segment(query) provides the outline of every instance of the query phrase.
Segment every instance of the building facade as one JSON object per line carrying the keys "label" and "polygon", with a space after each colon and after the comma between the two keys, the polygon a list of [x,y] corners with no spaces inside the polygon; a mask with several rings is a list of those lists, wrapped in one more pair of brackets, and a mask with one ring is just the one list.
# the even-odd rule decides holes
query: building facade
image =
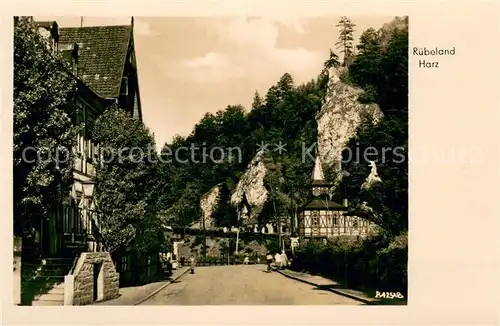
{"label": "building facade", "polygon": [[342,204],[340,204],[331,200],[328,189],[332,186],[324,181],[324,177],[319,156],[317,156],[312,177],[312,199],[301,208],[298,218],[298,223],[297,234],[301,239],[321,238],[325,239],[337,236],[365,236],[372,232],[375,225],[371,222],[348,210],[348,202],[345,198]]}
{"label": "building facade", "polygon": [[99,231],[99,214],[94,198],[94,184],[95,168],[100,154],[99,145],[92,139],[91,130],[95,122],[108,106],[116,104],[136,119],[142,120],[142,114],[133,31],[133,17],[130,25],[59,28],[57,22],[36,22],[41,35],[46,36],[51,52],[60,51],[67,62],[69,70],[77,81],[77,92],[71,103],[75,124],[84,126],[78,136],[77,146],[74,150],[76,155],[73,172],[74,182],[70,193],[62,195],[61,202],[57,205],[54,213],[43,220],[40,232],[40,251],[43,256],[73,256],[75,252],[90,251],[100,251],[105,249],[96,240],[95,234]]}

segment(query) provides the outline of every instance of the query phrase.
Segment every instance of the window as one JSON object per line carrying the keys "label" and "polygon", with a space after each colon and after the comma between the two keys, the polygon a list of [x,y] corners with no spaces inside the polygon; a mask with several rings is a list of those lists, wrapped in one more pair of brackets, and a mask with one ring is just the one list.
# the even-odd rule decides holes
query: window
{"label": "window", "polygon": [[356,219],[354,219],[352,223],[352,227],[355,229],[359,228],[358,227],[358,220]]}
{"label": "window", "polygon": [[333,216],[333,224],[334,226],[338,226],[338,217],[337,216]]}
{"label": "window", "polygon": [[100,153],[99,146],[100,145],[96,144],[94,146],[94,157],[93,157],[95,161],[98,161],[100,157]]}
{"label": "window", "polygon": [[128,79],[127,77],[123,77],[122,79],[121,92],[120,94],[123,95],[128,95]]}
{"label": "window", "polygon": [[89,139],[85,141],[87,145],[86,148],[86,158],[91,161],[96,158],[96,150],[94,142],[90,139]]}
{"label": "window", "polygon": [[315,228],[319,227],[319,216],[318,212],[313,212],[311,216],[311,223],[313,228]]}

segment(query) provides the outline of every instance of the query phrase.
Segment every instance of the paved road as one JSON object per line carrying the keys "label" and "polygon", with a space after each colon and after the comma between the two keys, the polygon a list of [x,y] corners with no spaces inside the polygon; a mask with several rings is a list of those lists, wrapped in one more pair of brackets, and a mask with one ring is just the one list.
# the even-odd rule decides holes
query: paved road
{"label": "paved road", "polygon": [[358,301],[338,295],[326,290],[317,289],[307,284],[290,279],[275,272],[265,273],[265,265],[239,265],[235,266],[205,267],[197,267],[194,274],[186,274],[175,283],[171,284],[141,305],[360,305]]}

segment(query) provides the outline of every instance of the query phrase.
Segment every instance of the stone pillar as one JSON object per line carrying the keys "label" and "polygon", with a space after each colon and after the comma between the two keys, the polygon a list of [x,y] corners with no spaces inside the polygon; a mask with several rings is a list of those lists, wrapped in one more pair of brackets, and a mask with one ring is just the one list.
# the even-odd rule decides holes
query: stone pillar
{"label": "stone pillar", "polygon": [[66,275],[64,279],[64,305],[73,305],[74,291],[74,275]]}

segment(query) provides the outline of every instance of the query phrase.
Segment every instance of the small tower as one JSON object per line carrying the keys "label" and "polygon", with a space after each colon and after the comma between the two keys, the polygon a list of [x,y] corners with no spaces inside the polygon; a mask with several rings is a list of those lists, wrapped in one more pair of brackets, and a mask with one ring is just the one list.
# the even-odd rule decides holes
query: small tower
{"label": "small tower", "polygon": [[324,178],[321,162],[319,154],[316,154],[315,164],[312,176],[312,190],[313,196],[320,196],[328,191],[329,185],[325,183]]}
{"label": "small tower", "polygon": [[329,199],[328,190],[332,185],[325,182],[319,154],[317,154],[312,175],[312,181],[311,185],[312,191],[312,196],[311,200],[301,207],[299,216],[298,235],[302,238],[326,238],[335,234],[335,229],[341,216],[341,212],[347,210],[344,206]]}

